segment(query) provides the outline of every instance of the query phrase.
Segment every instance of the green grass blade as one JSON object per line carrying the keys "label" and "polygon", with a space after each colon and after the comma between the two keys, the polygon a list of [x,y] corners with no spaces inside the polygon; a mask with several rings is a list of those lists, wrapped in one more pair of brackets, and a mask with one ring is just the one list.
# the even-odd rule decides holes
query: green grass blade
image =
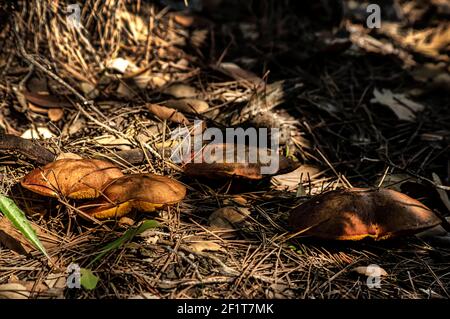
{"label": "green grass blade", "polygon": [[49,257],[44,247],[40,241],[36,233],[32,227],[30,223],[26,218],[24,212],[15,204],[13,200],[5,196],[0,194],[0,211],[10,220],[14,227],[16,227],[33,246],[40,251],[48,258]]}
{"label": "green grass blade", "polygon": [[113,250],[120,248],[124,244],[130,241],[137,235],[143,232],[148,229],[153,228],[159,227],[159,223],[154,220],[145,220],[138,226],[140,227],[132,228],[128,229],[122,236],[115,240],[109,243],[102,248],[100,253],[89,263],[88,267],[92,265],[96,262],[102,258],[108,253]]}

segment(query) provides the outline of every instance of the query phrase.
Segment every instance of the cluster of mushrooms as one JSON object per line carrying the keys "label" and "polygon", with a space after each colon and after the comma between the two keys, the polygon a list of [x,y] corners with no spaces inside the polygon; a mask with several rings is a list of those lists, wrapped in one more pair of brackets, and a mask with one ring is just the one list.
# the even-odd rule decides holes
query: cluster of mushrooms
{"label": "cluster of mushrooms", "polygon": [[[388,189],[351,188],[326,192],[316,196],[292,210],[289,217],[289,224],[294,234],[329,240],[360,240],[366,238],[381,240],[417,233],[439,225],[442,221],[433,211],[418,201],[402,193]],[[22,179],[21,186],[45,196],[92,200],[89,204],[82,207],[83,211],[90,216],[98,219],[119,218],[134,210],[146,212],[152,212],[167,205],[179,203],[186,196],[186,187],[179,182],[168,177],[151,174],[138,174],[124,175],[119,168],[109,162],[96,159],[61,159],[34,170]],[[184,166],[184,174],[196,178],[237,178],[247,180],[260,180],[266,177],[261,174],[261,164],[202,162],[194,161]],[[299,165],[280,155],[278,171],[272,175],[296,169]],[[219,152],[225,151],[225,145],[215,146]]]}
{"label": "cluster of mushrooms", "polygon": [[84,205],[83,211],[90,216],[98,219],[119,218],[135,210],[151,212],[164,206],[180,202],[186,196],[186,189],[184,185],[168,177],[151,174],[136,174],[124,175],[119,168],[110,162],[96,159],[61,159],[50,163],[41,168],[37,168],[32,171],[21,180],[21,185],[25,188],[44,196],[55,197],[63,197],[76,200],[85,199],[93,200],[88,205]]}

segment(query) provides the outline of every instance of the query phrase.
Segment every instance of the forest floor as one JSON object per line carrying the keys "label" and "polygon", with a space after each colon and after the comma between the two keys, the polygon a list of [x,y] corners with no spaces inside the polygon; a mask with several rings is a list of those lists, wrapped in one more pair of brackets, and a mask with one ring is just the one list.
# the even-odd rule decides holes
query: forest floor
{"label": "forest floor", "polygon": [[[51,260],[27,245],[17,232],[2,230],[12,236],[0,235],[0,295],[2,285],[16,283],[25,289],[29,298],[412,298],[450,298],[450,248],[448,237],[408,236],[385,241],[324,241],[293,235],[287,221],[290,211],[313,196],[327,190],[354,187],[387,187],[406,193],[444,216],[449,216],[449,204],[444,185],[450,185],[450,29],[449,25],[450,7],[447,1],[384,1],[381,7],[381,26],[375,29],[367,26],[367,4],[363,1],[344,1],[345,11],[337,1],[305,1],[259,1],[251,6],[252,1],[204,1],[203,9],[195,7],[202,1],[187,1],[191,7],[188,11],[182,1],[85,1],[80,9],[80,25],[73,21],[64,1],[37,0],[19,1],[13,9],[4,4],[0,33],[0,190],[23,209],[44,242]],[[76,201],[38,196],[20,187],[20,181],[28,172],[70,152],[84,158],[111,159],[125,173],[157,173],[179,180],[188,188],[185,200],[154,213],[131,213],[126,220],[97,221],[80,218]],[[252,183],[235,178],[212,181],[185,176],[182,165],[171,161],[166,146],[176,127],[192,128],[194,119],[202,119],[208,127],[278,127],[282,133],[281,152],[302,166],[289,176],[272,176]],[[148,108],[149,104],[165,105],[168,100],[187,94],[208,104],[207,109],[195,114],[184,111],[181,123],[163,118]],[[94,290],[67,288],[68,266],[77,265],[92,272],[99,280]],[[213,228],[211,214],[225,206],[249,215],[245,219],[224,229]],[[131,237],[100,256],[106,245],[128,234],[144,220],[157,220],[158,226]],[[370,285],[371,278],[357,272],[355,268],[377,265],[385,271],[377,288]],[[185,84],[174,92],[174,84]]]}

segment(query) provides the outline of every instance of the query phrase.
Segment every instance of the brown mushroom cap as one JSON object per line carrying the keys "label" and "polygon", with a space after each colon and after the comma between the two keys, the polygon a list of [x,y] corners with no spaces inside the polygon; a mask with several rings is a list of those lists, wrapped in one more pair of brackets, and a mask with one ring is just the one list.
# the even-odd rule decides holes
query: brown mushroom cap
{"label": "brown mushroom cap", "polygon": [[[239,149],[235,144],[228,144],[209,144],[203,149],[201,153],[195,155],[191,162],[185,164],[184,169],[185,174],[191,177],[199,178],[224,178],[235,177],[252,180],[261,180],[264,176],[261,170],[262,167],[270,165],[270,157],[271,151],[251,146],[244,146],[244,153],[238,157],[237,153]],[[278,166],[273,175],[294,170],[300,165],[281,155],[278,155]],[[250,156],[256,156],[256,162],[250,162]]]}
{"label": "brown mushroom cap", "polygon": [[292,211],[289,218],[289,223],[295,232],[306,231],[300,234],[324,239],[341,240],[358,240],[368,237],[378,240],[386,239],[402,235],[413,234],[440,224],[440,219],[427,207],[418,201],[406,195],[396,191],[387,189],[370,189],[355,188],[343,190],[330,191],[314,197]]}
{"label": "brown mushroom cap", "polygon": [[37,168],[32,171],[21,180],[21,186],[44,196],[57,197],[61,195],[74,199],[80,199],[95,198],[99,196],[102,188],[113,180],[124,175],[120,169],[110,162],[94,159],[62,159],[50,163],[41,168]]}
{"label": "brown mushroom cap", "polygon": [[186,190],[185,186],[173,179],[163,176],[148,174],[132,174],[118,178],[104,188],[103,193],[103,197],[93,204],[94,208],[87,211],[88,214],[98,219],[120,217],[126,215],[133,209],[147,212],[151,212],[165,205],[177,203],[183,199],[186,194]]}
{"label": "brown mushroom cap", "polygon": [[260,166],[256,164],[236,163],[187,163],[184,168],[184,173],[190,177],[201,178],[221,178],[238,177],[251,180],[259,180],[263,177],[260,170]]}

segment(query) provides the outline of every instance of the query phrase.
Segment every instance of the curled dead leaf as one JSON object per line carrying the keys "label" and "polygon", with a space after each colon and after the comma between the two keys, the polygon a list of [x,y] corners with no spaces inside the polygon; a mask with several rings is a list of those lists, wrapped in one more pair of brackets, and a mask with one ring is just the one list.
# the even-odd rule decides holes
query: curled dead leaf
{"label": "curled dead leaf", "polygon": [[21,182],[22,186],[32,191],[45,196],[56,197],[60,195],[75,199],[94,198],[100,196],[100,191],[106,184],[123,175],[119,168],[109,162],[95,159],[62,159],[48,164],[41,168],[37,168],[24,177]]}
{"label": "curled dead leaf", "polygon": [[156,116],[162,120],[168,120],[173,122],[176,123],[188,125],[189,124],[189,120],[180,112],[172,108],[167,107],[158,105],[156,104],[147,104],[146,106],[149,111],[154,115]]}
{"label": "curled dead leaf", "polygon": [[167,106],[185,113],[202,113],[208,110],[209,109],[209,105],[205,101],[197,99],[189,98],[184,98],[182,99],[173,99],[169,100],[164,103]]}
{"label": "curled dead leaf", "polygon": [[387,239],[403,235],[414,234],[438,225],[442,222],[431,210],[418,201],[397,191],[385,189],[373,189],[353,188],[344,190],[330,191],[314,197],[290,212],[289,223],[293,230],[299,234],[323,239],[338,240],[360,240],[368,237],[377,240]]}

